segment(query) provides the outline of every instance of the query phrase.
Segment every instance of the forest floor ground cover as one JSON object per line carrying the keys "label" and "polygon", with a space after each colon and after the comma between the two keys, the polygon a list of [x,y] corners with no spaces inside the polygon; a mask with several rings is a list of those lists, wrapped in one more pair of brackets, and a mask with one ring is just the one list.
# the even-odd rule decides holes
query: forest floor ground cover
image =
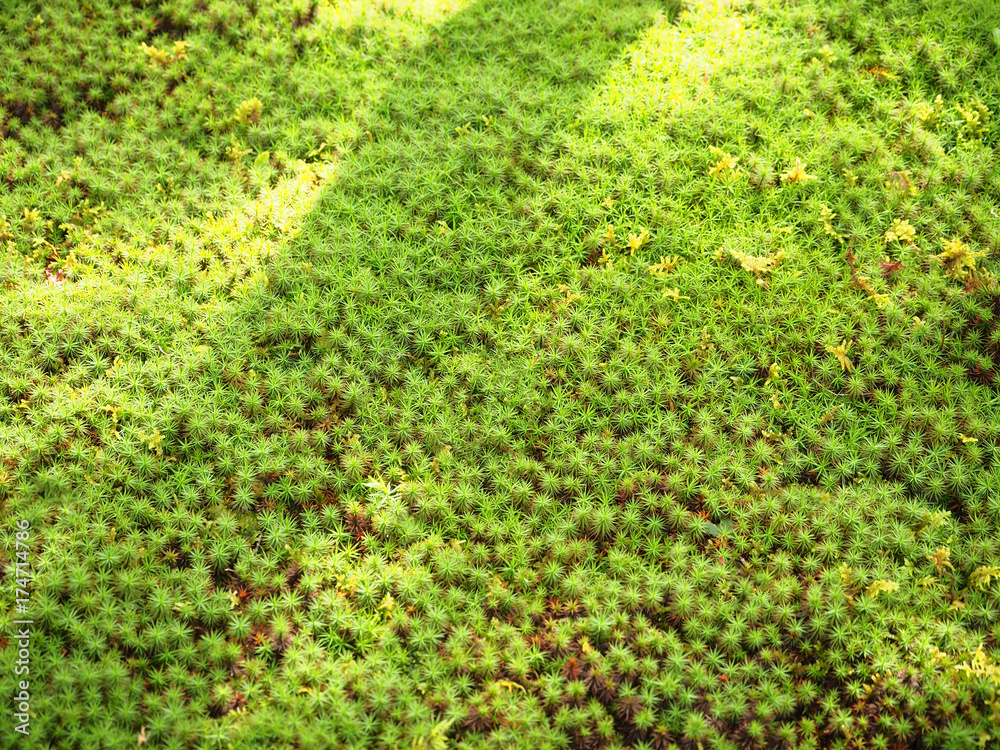
{"label": "forest floor ground cover", "polygon": [[[736,748],[986,748],[1000,745],[1000,307],[995,256],[1000,246],[1000,7],[987,0],[384,0],[380,2],[96,0],[8,5],[0,13],[0,532],[0,650],[15,663],[15,601],[27,595],[32,622],[30,735],[3,709],[0,747],[91,748]],[[19,675],[4,667],[2,695],[16,695]]]}

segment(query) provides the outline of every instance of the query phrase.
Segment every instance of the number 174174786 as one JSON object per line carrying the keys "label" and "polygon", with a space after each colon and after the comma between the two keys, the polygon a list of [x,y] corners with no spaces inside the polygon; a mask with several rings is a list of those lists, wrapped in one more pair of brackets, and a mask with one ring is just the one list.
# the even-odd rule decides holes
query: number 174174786
{"label": "number 174174786", "polygon": [[13,640],[17,643],[17,652],[15,662],[15,675],[19,677],[14,705],[15,731],[25,735],[29,734],[30,712],[30,649],[32,620],[28,618],[30,585],[32,577],[29,555],[29,522],[23,518],[17,522],[17,530],[15,534],[15,605],[17,617],[13,622],[14,626]]}

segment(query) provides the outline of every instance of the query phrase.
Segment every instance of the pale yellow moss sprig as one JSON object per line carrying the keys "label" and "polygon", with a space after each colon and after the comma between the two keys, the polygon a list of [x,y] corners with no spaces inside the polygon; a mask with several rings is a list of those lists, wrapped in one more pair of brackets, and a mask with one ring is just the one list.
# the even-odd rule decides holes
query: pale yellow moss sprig
{"label": "pale yellow moss sprig", "polygon": [[926,555],[927,559],[933,563],[938,571],[939,575],[943,575],[944,569],[950,569],[954,574],[954,568],[950,560],[951,551],[949,547],[940,547],[935,549],[934,553]]}
{"label": "pale yellow moss sprig", "polygon": [[980,644],[972,655],[970,659],[954,666],[954,671],[977,676],[985,677],[996,686],[1000,686],[1000,666],[993,662],[986,654]]}
{"label": "pale yellow moss sprig", "polygon": [[158,429],[156,429],[150,434],[140,432],[139,436],[143,443],[147,445],[148,449],[154,452],[159,456],[163,456],[162,442],[165,436],[160,433]]}
{"label": "pale yellow moss sprig", "polygon": [[616,245],[617,241],[613,225],[609,225],[609,226],[605,233],[600,236],[606,246],[614,247]]}
{"label": "pale yellow moss sprig", "polygon": [[1000,666],[991,660],[980,645],[972,652],[967,660],[959,662],[957,657],[952,656],[931,644],[927,646],[932,661],[945,667],[955,676],[961,674],[984,677],[996,686],[1000,686]]}
{"label": "pale yellow moss sprig", "polygon": [[934,101],[933,105],[929,105],[922,103],[916,104],[916,117],[921,126],[928,130],[933,130],[940,121],[943,114],[943,101],[942,97],[939,93]]}
{"label": "pale yellow moss sprig", "polygon": [[965,140],[978,140],[984,137],[992,114],[990,109],[977,100],[973,100],[966,108],[957,104],[956,109],[962,119],[961,124],[962,128],[958,138]]}
{"label": "pale yellow moss sprig", "polygon": [[960,281],[968,281],[986,274],[976,266],[977,259],[985,256],[986,252],[973,252],[968,244],[957,238],[943,241],[944,251],[932,257],[944,265],[946,275]]}
{"label": "pale yellow moss sprig", "polygon": [[781,174],[781,181],[786,184],[812,181],[817,179],[817,177],[806,173],[805,165],[800,159],[796,159],[795,165],[785,172]]}
{"label": "pale yellow moss sprig", "polygon": [[147,61],[150,68],[157,69],[162,69],[166,68],[182,59],[188,59],[187,51],[190,47],[189,41],[179,40],[175,42],[170,50],[160,50],[154,46],[143,43],[140,45],[142,50],[147,56]]}
{"label": "pale yellow moss sprig", "polygon": [[714,256],[717,261],[728,257],[737,262],[745,270],[753,273],[759,286],[767,286],[766,278],[786,257],[785,251],[779,251],[773,254],[762,256],[753,256],[736,250],[723,248],[716,252]]}
{"label": "pale yellow moss sprig", "polygon": [[681,295],[678,288],[668,288],[663,291],[662,296],[666,298],[672,298],[674,301],[687,300],[691,298],[687,296]]}
{"label": "pale yellow moss sprig", "polygon": [[896,591],[900,588],[898,583],[892,581],[882,580],[876,580],[867,587],[866,594],[871,597],[875,597],[884,592],[892,592]]}
{"label": "pale yellow moss sprig", "polygon": [[1000,567],[994,566],[980,566],[970,575],[968,586],[970,588],[974,587],[980,590],[986,590],[994,578],[1000,579]]}
{"label": "pale yellow moss sprig", "polygon": [[853,369],[853,364],[849,358],[848,354],[852,348],[853,342],[845,340],[840,343],[837,347],[825,346],[825,351],[835,356],[839,363],[842,369],[850,373]]}
{"label": "pale yellow moss sprig", "polygon": [[582,298],[581,295],[573,293],[570,287],[561,283],[557,288],[565,296],[556,300],[556,306],[566,306],[577,300]]}
{"label": "pale yellow moss sprig", "polygon": [[723,180],[730,179],[738,173],[738,166],[739,158],[725,152],[715,146],[709,147],[710,153],[718,160],[707,172],[710,176],[715,176]]}
{"label": "pale yellow moss sprig", "polygon": [[262,113],[263,103],[259,98],[255,97],[242,102],[237,109],[233,119],[237,122],[243,124],[255,124],[259,122]]}
{"label": "pale yellow moss sprig", "polygon": [[677,266],[679,262],[678,255],[661,257],[659,263],[648,266],[647,271],[657,278],[663,278],[672,272]]}
{"label": "pale yellow moss sprig", "polygon": [[825,234],[833,237],[837,240],[842,242],[844,239],[844,235],[836,231],[833,226],[833,221],[837,218],[835,213],[824,204],[820,204],[821,216],[820,220],[824,227]]}
{"label": "pale yellow moss sprig", "polygon": [[523,686],[518,683],[508,680],[499,680],[495,683],[498,687],[502,687],[509,692],[517,689],[526,692],[526,690]]}
{"label": "pale yellow moss sprig", "polygon": [[228,159],[233,162],[238,162],[245,156],[252,152],[250,149],[244,149],[236,138],[232,137],[230,145],[226,148],[226,154]]}
{"label": "pale yellow moss sprig", "polygon": [[41,222],[41,215],[39,210],[31,208],[24,208],[22,220],[22,225],[24,229],[29,231]]}
{"label": "pale yellow moss sprig", "polygon": [[629,256],[634,255],[635,251],[640,249],[650,240],[650,233],[644,227],[639,234],[630,233],[628,241],[629,251]]}
{"label": "pale yellow moss sprig", "polygon": [[[842,563],[839,567],[839,572],[842,586],[849,591],[854,583],[854,572],[851,566],[849,566],[845,563]],[[848,596],[850,599],[850,595],[848,592]]]}
{"label": "pale yellow moss sprig", "polygon": [[886,244],[893,241],[906,242],[904,243],[913,244],[916,236],[915,228],[905,219],[894,219],[889,229],[885,232],[884,239]]}

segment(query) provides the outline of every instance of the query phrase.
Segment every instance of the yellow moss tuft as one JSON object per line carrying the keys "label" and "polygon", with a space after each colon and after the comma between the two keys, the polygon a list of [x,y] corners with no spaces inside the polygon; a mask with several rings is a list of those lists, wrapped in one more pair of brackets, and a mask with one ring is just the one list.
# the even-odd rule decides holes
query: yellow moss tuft
{"label": "yellow moss tuft", "polygon": [[969,246],[960,239],[944,240],[944,252],[933,257],[944,265],[946,274],[955,279],[962,281],[966,281],[979,275],[976,265],[976,259],[986,256],[986,252],[973,252]]}
{"label": "yellow moss tuft", "polygon": [[649,231],[643,228],[639,234],[629,234],[628,245],[630,250],[629,255],[634,255],[635,251],[640,249],[649,241],[650,237]]}
{"label": "yellow moss tuft", "polygon": [[243,101],[239,106],[234,116],[235,121],[242,124],[254,124],[258,123],[262,114],[263,104],[259,98],[254,97],[250,99]]}
{"label": "yellow moss tuft", "polygon": [[851,372],[853,369],[853,364],[849,358],[848,354],[852,346],[853,342],[844,340],[836,347],[825,346],[825,350],[829,353],[834,355],[838,361],[842,369]]}
{"label": "yellow moss tuft", "polygon": [[685,300],[690,299],[690,297],[681,295],[678,288],[668,288],[663,291],[662,296],[671,298],[675,301]]}
{"label": "yellow moss tuft", "polygon": [[142,50],[147,56],[147,61],[150,68],[157,69],[164,69],[181,60],[188,58],[187,52],[191,45],[187,41],[179,40],[172,45],[171,50],[161,50],[154,46],[143,43],[140,45]]}
{"label": "yellow moss tuft", "polygon": [[981,590],[988,588],[993,578],[1000,579],[1000,567],[994,566],[981,566],[971,573],[969,581],[969,588],[974,587]]}
{"label": "yellow moss tuft", "polygon": [[962,118],[962,129],[959,135],[960,139],[967,140],[978,140],[983,138],[990,122],[991,114],[990,109],[977,100],[964,107],[960,105],[956,106],[956,110]]}
{"label": "yellow moss tuft", "polygon": [[757,283],[762,286],[767,286],[765,277],[773,271],[786,257],[785,251],[779,251],[773,254],[762,256],[754,256],[730,249],[721,249],[715,255],[716,259],[722,259],[728,257],[737,262],[743,269],[752,273],[757,277]]}
{"label": "yellow moss tuft", "polygon": [[795,165],[781,175],[781,181],[787,184],[792,183],[805,182],[818,179],[816,176],[807,174],[805,170],[805,165],[801,160],[797,159]]}
{"label": "yellow moss tuft", "polygon": [[715,147],[710,147],[709,149],[713,156],[717,158],[717,163],[708,170],[708,175],[713,175],[721,179],[725,180],[735,176],[738,172],[738,166],[739,158],[725,152]]}
{"label": "yellow moss tuft", "polygon": [[875,597],[884,592],[891,592],[896,591],[900,588],[898,583],[892,581],[882,580],[876,580],[866,588],[866,594],[871,597]]}
{"label": "yellow moss tuft", "polygon": [[916,236],[916,232],[913,226],[905,219],[894,219],[890,229],[885,232],[884,239],[886,243],[894,241],[913,243]]}
{"label": "yellow moss tuft", "polygon": [[837,218],[835,213],[824,204],[820,204],[821,214],[820,220],[824,227],[825,234],[833,237],[839,241],[843,241],[844,235],[836,231],[833,226],[833,221]]}
{"label": "yellow moss tuft", "polygon": [[680,259],[676,256],[669,256],[661,257],[659,263],[648,266],[647,269],[652,275],[658,278],[663,278],[674,270],[677,266]]}
{"label": "yellow moss tuft", "polygon": [[928,130],[933,130],[940,121],[943,114],[943,100],[941,95],[938,94],[932,106],[922,103],[917,104],[916,109],[916,117],[921,126]]}

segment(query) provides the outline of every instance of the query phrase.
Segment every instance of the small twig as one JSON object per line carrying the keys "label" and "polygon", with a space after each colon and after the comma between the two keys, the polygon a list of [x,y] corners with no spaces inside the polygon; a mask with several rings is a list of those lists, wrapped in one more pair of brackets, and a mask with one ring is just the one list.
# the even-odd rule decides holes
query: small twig
{"label": "small twig", "polygon": [[855,284],[864,288],[861,284],[857,276],[855,269],[855,261],[856,259],[852,252],[852,248],[855,240],[855,236],[852,236],[848,247],[845,251],[843,256],[848,263],[851,276]]}
{"label": "small twig", "polygon": [[852,248],[856,238],[856,236],[852,235],[851,239],[846,250],[845,249],[844,257],[848,262],[851,268],[852,274],[853,274],[854,257],[852,252]]}
{"label": "small twig", "polygon": [[704,67],[703,76],[703,84],[701,88],[699,88],[698,94],[695,100],[694,105],[698,104],[705,90],[707,89],[708,85],[709,76],[708,75],[708,63],[706,63]]}

